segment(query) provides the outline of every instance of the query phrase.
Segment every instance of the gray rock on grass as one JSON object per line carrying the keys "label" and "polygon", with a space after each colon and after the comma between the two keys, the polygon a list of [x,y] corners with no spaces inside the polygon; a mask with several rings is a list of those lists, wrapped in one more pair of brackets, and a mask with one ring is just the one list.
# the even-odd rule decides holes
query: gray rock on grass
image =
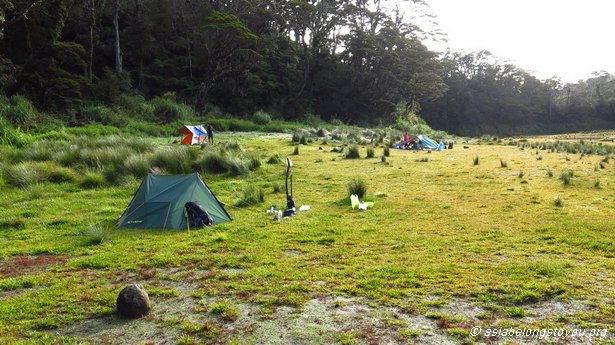
{"label": "gray rock on grass", "polygon": [[133,285],[126,287],[120,292],[116,301],[116,306],[119,313],[121,315],[128,318],[138,318],[148,313],[150,308],[150,301],[147,292],[141,284],[133,284]]}

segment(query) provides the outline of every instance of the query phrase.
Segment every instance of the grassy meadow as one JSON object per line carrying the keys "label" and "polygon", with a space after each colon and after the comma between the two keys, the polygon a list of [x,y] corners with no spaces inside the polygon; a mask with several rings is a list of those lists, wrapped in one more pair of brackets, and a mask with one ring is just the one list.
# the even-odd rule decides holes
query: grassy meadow
{"label": "grassy meadow", "polygon": [[[608,147],[606,154],[574,153],[540,145],[557,139],[549,138],[457,141],[453,149],[430,153],[391,149],[384,151],[388,138],[376,144],[362,143],[345,145],[346,137],[334,139],[324,133],[306,134],[303,145],[293,141],[290,134],[221,133],[212,147],[180,147],[163,139],[127,139],[115,136],[92,139],[45,141],[23,149],[3,148],[0,187],[0,343],[51,343],[308,344],[448,344],[520,340],[471,337],[470,327],[608,328],[607,336],[578,340],[582,343],[606,343],[615,341],[615,158],[612,141],[600,140],[575,144]],[[175,174],[198,171],[232,217],[234,221],[196,231],[116,229],[115,223],[129,203],[142,178],[150,170]],[[115,316],[115,300],[120,289],[134,282],[145,285],[154,306],[149,316],[131,322]],[[285,206],[284,184],[285,156],[294,161],[294,199],[297,205],[309,205],[311,209],[279,222],[266,209]],[[351,210],[347,185],[358,178],[367,189],[364,199],[375,203],[368,211]],[[345,158],[355,144],[360,158]],[[522,341],[536,344],[543,341],[531,338]]]}

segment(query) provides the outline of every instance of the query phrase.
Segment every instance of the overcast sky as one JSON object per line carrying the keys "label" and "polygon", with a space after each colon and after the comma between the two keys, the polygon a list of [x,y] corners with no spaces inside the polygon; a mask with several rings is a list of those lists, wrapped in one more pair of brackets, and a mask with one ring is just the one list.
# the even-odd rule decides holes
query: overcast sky
{"label": "overcast sky", "polygon": [[[556,74],[564,82],[573,82],[590,77],[592,72],[603,70],[615,75],[615,0],[426,0],[439,28],[448,35],[448,46],[454,50],[472,51],[487,50],[498,57],[508,61],[542,79],[550,78]],[[442,50],[447,46],[428,44],[431,49]]]}

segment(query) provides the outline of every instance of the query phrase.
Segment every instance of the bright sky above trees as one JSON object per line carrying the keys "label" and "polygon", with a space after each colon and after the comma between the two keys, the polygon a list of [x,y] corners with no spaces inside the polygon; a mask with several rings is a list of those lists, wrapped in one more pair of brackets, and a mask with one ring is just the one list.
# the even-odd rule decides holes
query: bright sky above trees
{"label": "bright sky above trees", "polygon": [[606,0],[426,0],[441,30],[448,35],[448,44],[427,44],[431,49],[444,50],[447,46],[454,50],[475,51],[484,49],[503,59],[505,59],[543,79],[557,75],[564,82],[573,82],[590,77],[592,72],[605,70],[611,74],[615,74],[615,45],[612,38],[615,33],[615,2]]}

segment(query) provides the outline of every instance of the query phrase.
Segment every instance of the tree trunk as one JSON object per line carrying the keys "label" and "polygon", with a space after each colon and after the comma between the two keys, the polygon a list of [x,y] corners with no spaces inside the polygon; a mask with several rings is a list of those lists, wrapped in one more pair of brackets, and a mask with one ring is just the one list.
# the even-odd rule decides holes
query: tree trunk
{"label": "tree trunk", "polygon": [[193,79],[193,67],[192,63],[191,46],[191,41],[192,40],[188,39],[187,50],[189,62],[189,70],[190,78]]}
{"label": "tree trunk", "polygon": [[95,15],[95,5],[94,0],[90,0],[90,23],[89,38],[90,42],[89,51],[89,55],[88,74],[89,82],[92,83],[93,79],[93,61],[94,41],[94,37]]}
{"label": "tree trunk", "polygon": [[119,27],[119,0],[115,0],[114,20],[115,38],[115,51],[116,73],[121,75],[122,71],[122,61],[120,44]]}
{"label": "tree trunk", "polygon": [[139,78],[138,87],[143,93],[144,85],[144,65],[143,58],[140,58],[139,65]]}

